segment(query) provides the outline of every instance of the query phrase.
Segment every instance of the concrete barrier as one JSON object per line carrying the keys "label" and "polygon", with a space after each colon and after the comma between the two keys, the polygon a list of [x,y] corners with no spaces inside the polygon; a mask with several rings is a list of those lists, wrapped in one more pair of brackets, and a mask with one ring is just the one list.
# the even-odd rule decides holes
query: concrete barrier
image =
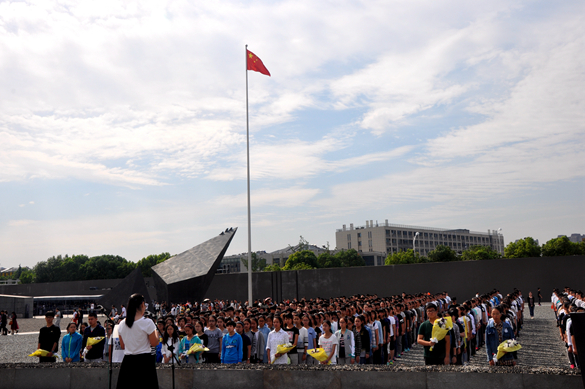
{"label": "concrete barrier", "polygon": [[[447,371],[436,371],[440,368],[389,368],[366,366],[354,366],[350,368],[306,368],[263,366],[248,367],[205,366],[192,368],[175,368],[176,388],[197,388],[232,389],[236,387],[278,389],[290,388],[367,389],[380,389],[384,388],[409,389],[462,388],[487,389],[511,387],[518,389],[533,389],[550,388],[579,389],[583,388],[581,377],[574,373],[561,372],[561,374],[542,373],[536,374],[527,373],[525,369],[517,373],[506,370],[492,370],[480,368],[480,372],[467,371],[464,367],[457,368],[449,367]],[[22,367],[15,365],[6,366],[0,365],[0,379],[3,387],[14,389],[27,389],[32,388],[55,389],[91,387],[93,389],[108,388],[108,368],[75,366],[71,367],[59,364],[33,367],[29,365]],[[172,369],[166,367],[157,369],[159,385],[161,389],[172,388]],[[112,388],[116,388],[118,368],[113,369]]]}

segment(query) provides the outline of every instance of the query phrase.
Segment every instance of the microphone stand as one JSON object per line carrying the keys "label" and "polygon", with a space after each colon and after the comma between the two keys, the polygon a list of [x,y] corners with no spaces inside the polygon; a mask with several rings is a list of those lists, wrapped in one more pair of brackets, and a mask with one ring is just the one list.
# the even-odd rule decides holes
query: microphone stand
{"label": "microphone stand", "polygon": [[[168,346],[169,351],[171,351],[172,365],[172,388],[175,389],[175,362],[174,345],[172,344]],[[180,362],[177,360],[178,365],[180,365]],[[172,337],[171,339],[171,344],[172,342]]]}

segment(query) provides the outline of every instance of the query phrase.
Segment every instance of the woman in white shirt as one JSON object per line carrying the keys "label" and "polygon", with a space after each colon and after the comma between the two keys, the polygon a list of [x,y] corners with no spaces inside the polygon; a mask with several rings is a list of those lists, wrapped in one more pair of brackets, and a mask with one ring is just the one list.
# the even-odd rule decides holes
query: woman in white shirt
{"label": "woman in white shirt", "polygon": [[121,389],[138,387],[142,389],[149,388],[158,389],[158,381],[156,371],[155,360],[151,353],[151,347],[155,347],[159,341],[155,333],[156,326],[152,320],[144,318],[143,316],[146,309],[144,297],[139,294],[134,294],[129,298],[127,313],[127,318],[120,323],[119,328],[119,339],[121,347],[124,349],[124,357],[121,366],[116,387]]}
{"label": "woman in white shirt", "polygon": [[331,364],[333,365],[337,363],[336,353],[339,345],[339,342],[337,338],[331,331],[331,322],[328,320],[326,320],[322,323],[324,334],[320,336],[319,340],[319,344],[325,351],[328,357],[327,360],[319,362],[322,364]]}
{"label": "woman in white shirt", "polygon": [[179,361],[177,353],[179,352],[179,346],[181,341],[178,336],[178,331],[174,325],[168,324],[166,327],[165,332],[163,336],[163,342],[161,352],[164,359],[164,363],[169,363],[174,362],[170,359],[174,355],[175,362],[178,363]]}
{"label": "woman in white shirt", "polygon": [[268,364],[287,364],[288,360],[287,354],[283,354],[277,353],[277,349],[278,345],[283,345],[289,343],[289,336],[287,332],[282,329],[282,319],[278,316],[274,316],[273,321],[274,330],[269,333],[267,340],[266,351],[267,349]]}

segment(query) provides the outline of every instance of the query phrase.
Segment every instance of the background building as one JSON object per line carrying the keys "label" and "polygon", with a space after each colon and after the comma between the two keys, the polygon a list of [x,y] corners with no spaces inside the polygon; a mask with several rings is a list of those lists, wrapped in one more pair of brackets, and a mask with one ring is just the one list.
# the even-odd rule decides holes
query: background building
{"label": "background building", "polygon": [[480,245],[490,247],[503,255],[504,251],[504,238],[500,231],[475,232],[465,229],[448,229],[389,224],[387,219],[382,225],[371,221],[366,221],[366,225],[354,227],[353,223],[347,228],[345,224],[341,229],[336,230],[336,249],[356,249],[359,253],[374,252],[395,253],[413,248],[413,241],[417,233],[419,234],[414,242],[415,250],[425,256],[439,245],[447,246],[459,253],[474,245]]}
{"label": "background building", "polygon": [[[580,243],[581,241],[585,241],[585,234],[573,233],[568,237],[571,242],[576,243]],[[559,238],[567,235],[558,235]]]}

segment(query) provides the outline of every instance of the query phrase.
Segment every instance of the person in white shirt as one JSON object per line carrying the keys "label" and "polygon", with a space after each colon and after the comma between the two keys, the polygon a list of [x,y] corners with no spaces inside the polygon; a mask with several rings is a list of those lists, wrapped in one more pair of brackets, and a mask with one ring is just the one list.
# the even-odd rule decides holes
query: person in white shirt
{"label": "person in white shirt", "polygon": [[297,344],[297,354],[299,357],[298,364],[304,364],[307,358],[311,358],[307,356],[308,342],[308,329],[303,327],[301,319],[299,315],[295,313],[293,316],[293,322],[295,326],[299,331],[299,334]]}
{"label": "person in white shirt", "polygon": [[325,351],[328,357],[326,361],[321,361],[320,363],[325,365],[329,364],[333,365],[337,364],[337,349],[339,346],[339,342],[337,338],[331,331],[331,321],[327,320],[323,322],[323,328],[324,334],[320,336],[319,340],[319,344]]}
{"label": "person in white shirt", "polygon": [[268,335],[266,347],[268,360],[268,364],[288,364],[288,358],[287,354],[283,354],[277,353],[277,349],[278,345],[283,345],[289,343],[289,336],[287,332],[282,329],[282,322],[280,316],[274,316],[273,321],[274,330],[269,333]]}
{"label": "person in white shirt", "polygon": [[117,388],[131,388],[135,387],[143,389],[148,388],[158,388],[158,382],[155,361],[151,353],[151,347],[156,347],[160,341],[156,335],[156,327],[153,321],[143,317],[146,310],[144,297],[139,294],[133,294],[130,298],[128,304],[128,317],[120,323],[118,332],[120,344],[124,351],[124,356],[118,377]]}

